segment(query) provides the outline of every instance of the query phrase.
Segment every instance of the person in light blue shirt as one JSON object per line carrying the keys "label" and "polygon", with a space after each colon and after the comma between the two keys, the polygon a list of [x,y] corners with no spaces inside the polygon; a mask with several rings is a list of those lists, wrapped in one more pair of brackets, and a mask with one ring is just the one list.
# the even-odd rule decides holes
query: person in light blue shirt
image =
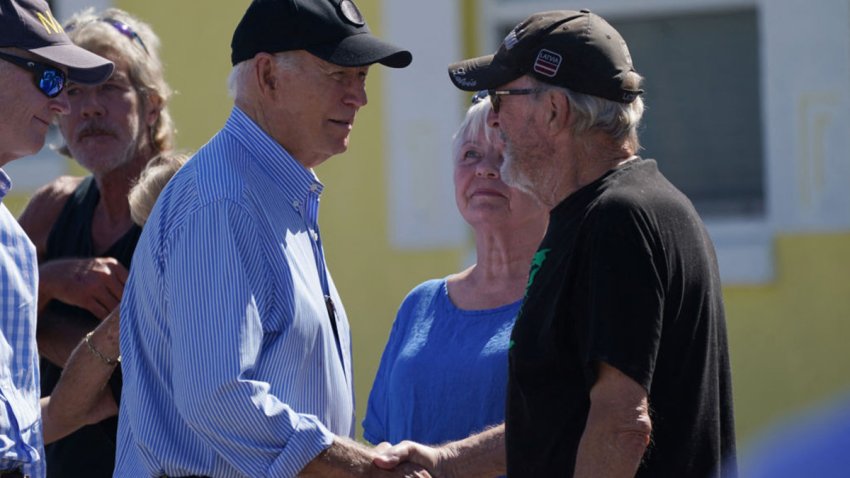
{"label": "person in light blue shirt", "polygon": [[204,476],[214,477],[387,476],[409,472],[410,464],[387,473],[373,466],[374,451],[354,442],[354,407],[350,333],[346,314],[325,262],[318,222],[318,205],[323,186],[311,169],[347,149],[349,134],[358,110],[366,104],[365,79],[371,63],[403,68],[411,62],[411,54],[371,36],[353,2],[324,0],[265,0],[252,2],[233,35],[229,87],[236,103],[223,129],[176,173],[158,199],[138,243],[121,305],[120,341],[124,379],[121,401],[115,477]]}
{"label": "person in light blue shirt", "polygon": [[[89,84],[101,83],[112,73],[113,63],[73,45],[62,30],[43,0],[0,0],[0,144],[0,167],[18,158],[38,152],[42,148],[50,122],[59,115],[67,114],[70,109],[65,90],[66,79]],[[38,290],[38,268],[35,247],[3,203],[13,183],[8,175],[0,168],[0,478],[29,476],[43,478],[46,471],[39,400],[40,392],[38,354],[35,338]]]}

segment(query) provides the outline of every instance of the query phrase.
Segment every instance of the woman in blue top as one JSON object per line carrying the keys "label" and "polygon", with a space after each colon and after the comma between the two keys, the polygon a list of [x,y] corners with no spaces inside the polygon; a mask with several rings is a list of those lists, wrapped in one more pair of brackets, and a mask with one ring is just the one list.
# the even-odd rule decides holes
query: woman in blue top
{"label": "woman in blue top", "polygon": [[502,142],[486,123],[492,104],[477,96],[453,139],[455,197],[459,212],[474,230],[477,264],[443,279],[429,280],[415,287],[408,295],[399,309],[372,388],[363,425],[365,438],[372,443],[412,440],[420,443],[433,444],[459,439],[504,421],[505,396],[507,379],[507,352],[511,331],[525,291],[531,260],[547,226],[548,212],[530,196],[520,190],[509,187],[501,180]]}

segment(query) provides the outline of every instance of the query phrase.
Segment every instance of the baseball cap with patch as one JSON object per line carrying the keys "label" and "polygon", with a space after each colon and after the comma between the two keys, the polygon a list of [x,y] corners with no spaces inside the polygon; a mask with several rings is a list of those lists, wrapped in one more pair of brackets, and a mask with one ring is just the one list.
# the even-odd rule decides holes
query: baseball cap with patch
{"label": "baseball cap with patch", "polygon": [[534,14],[515,27],[507,36],[495,54],[457,62],[449,66],[449,78],[459,88],[466,91],[494,89],[527,74],[547,83],[568,88],[574,91],[623,103],[630,103],[644,91],[639,88],[637,79],[627,73],[635,71],[626,43],[619,33],[601,17],[586,10],[576,11],[562,10]]}
{"label": "baseball cap with patch", "polygon": [[51,12],[47,3],[43,0],[0,0],[0,47],[14,47],[26,50],[37,56],[68,69],[68,77],[75,82],[85,84],[96,84],[107,80],[112,73],[114,66],[110,61],[73,44]]}
{"label": "baseball cap with patch", "polygon": [[231,60],[233,65],[252,58],[259,52],[273,53],[294,50],[305,50],[326,61],[341,66],[353,67],[380,63],[389,67],[400,68],[408,66],[412,60],[411,53],[381,40],[372,35],[353,0],[253,0],[234,32],[231,44],[232,49]]}

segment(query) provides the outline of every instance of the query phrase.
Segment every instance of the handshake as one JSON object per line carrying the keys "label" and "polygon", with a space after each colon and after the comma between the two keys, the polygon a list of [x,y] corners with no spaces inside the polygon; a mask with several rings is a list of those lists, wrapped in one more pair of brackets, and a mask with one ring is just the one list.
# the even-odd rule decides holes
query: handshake
{"label": "handshake", "polygon": [[424,445],[410,441],[403,441],[395,445],[382,443],[371,449],[350,440],[338,438],[331,447],[317,457],[313,464],[319,466],[308,466],[300,476],[305,477],[320,476],[324,478],[330,477],[405,478],[452,478],[462,476],[466,478],[491,478],[506,474],[506,457],[504,439],[504,424],[485,430],[469,437],[435,447]]}
{"label": "handshake", "polygon": [[456,476],[447,469],[451,461],[449,457],[450,444],[440,447],[432,447],[409,441],[404,441],[395,445],[385,442],[378,445],[373,450],[374,456],[372,463],[375,468],[370,476],[381,477],[428,478],[439,478]]}
{"label": "handshake", "polygon": [[303,478],[359,478],[452,478],[460,476],[467,478],[491,478],[506,474],[506,458],[504,438],[504,423],[460,440],[433,447],[409,441],[403,441],[395,445],[382,443],[371,449],[349,439],[337,437],[332,445],[312,461],[299,476]]}

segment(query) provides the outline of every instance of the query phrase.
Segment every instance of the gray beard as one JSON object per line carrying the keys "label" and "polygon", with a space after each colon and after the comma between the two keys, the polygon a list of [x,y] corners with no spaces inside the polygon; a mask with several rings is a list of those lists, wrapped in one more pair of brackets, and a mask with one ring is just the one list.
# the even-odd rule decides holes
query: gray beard
{"label": "gray beard", "polygon": [[530,178],[520,170],[516,161],[514,153],[509,142],[505,139],[505,147],[503,151],[503,161],[500,167],[500,171],[501,179],[509,186],[518,189],[523,192],[537,198],[534,185]]}

